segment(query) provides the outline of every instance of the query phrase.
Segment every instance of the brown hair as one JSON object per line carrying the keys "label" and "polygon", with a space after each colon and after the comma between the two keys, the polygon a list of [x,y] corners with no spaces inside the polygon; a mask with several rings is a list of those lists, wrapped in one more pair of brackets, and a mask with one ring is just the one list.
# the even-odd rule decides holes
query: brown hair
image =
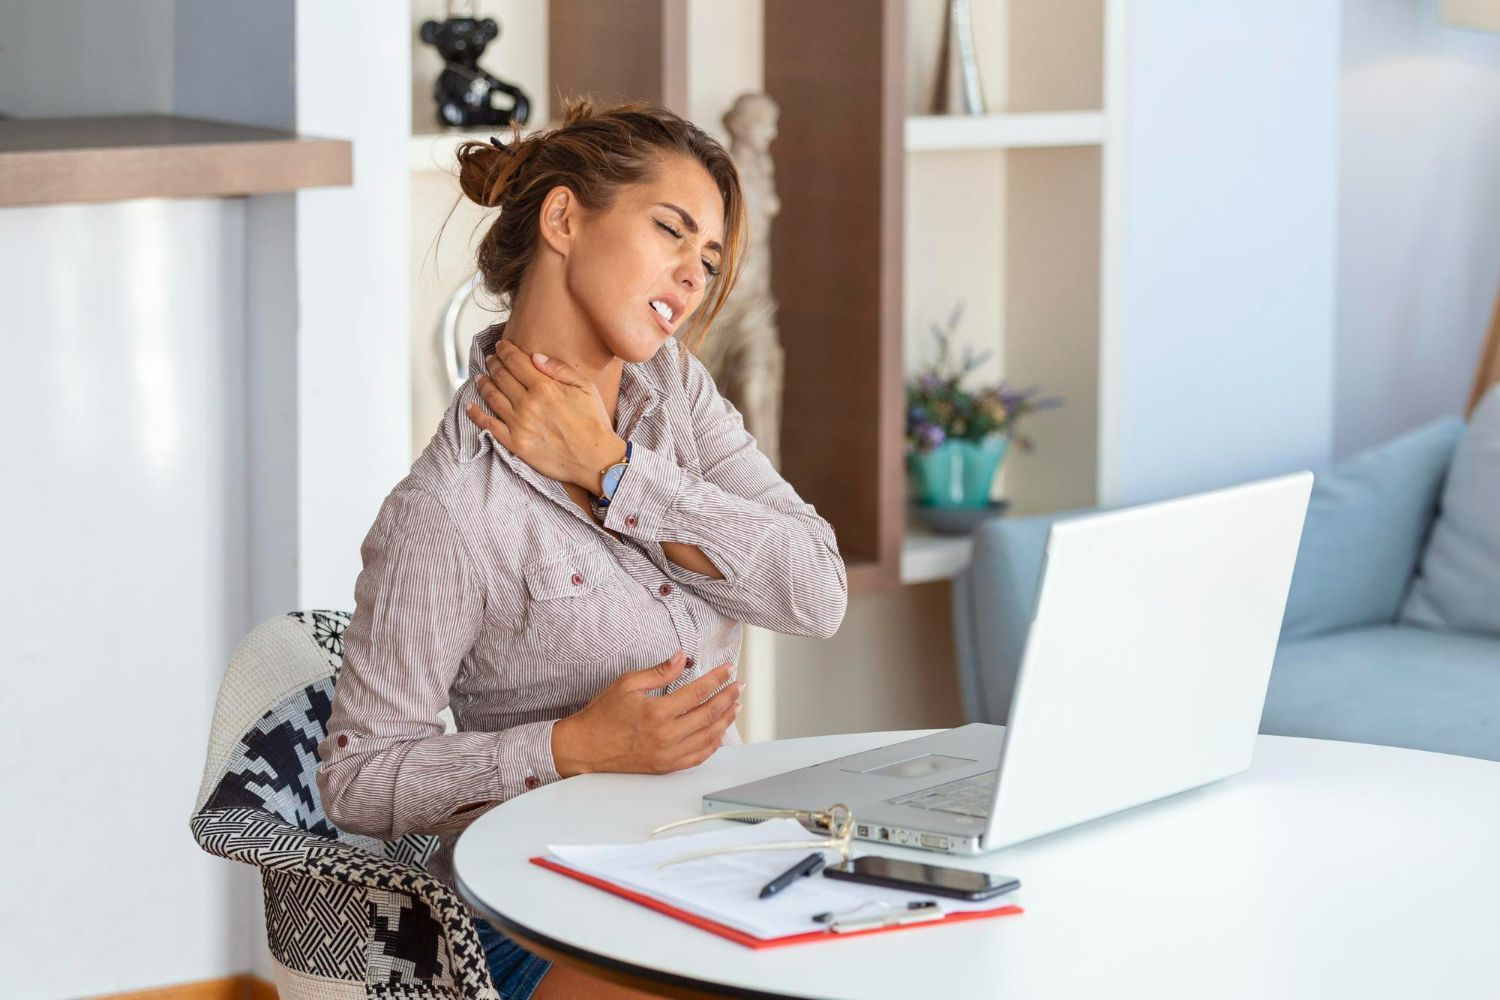
{"label": "brown hair", "polygon": [[621,186],[642,182],[655,171],[663,155],[674,153],[693,157],[704,166],[716,184],[725,207],[725,249],[719,275],[709,279],[706,296],[694,314],[690,331],[698,336],[688,349],[697,350],[737,279],[747,237],[744,201],[738,172],[728,153],[711,135],[667,109],[642,101],[598,109],[588,97],[567,98],[562,126],[521,137],[521,126],[513,121],[511,141],[502,146],[475,140],[462,141],[457,150],[460,186],[464,195],[482,206],[502,209],[477,249],[477,263],[486,292],[512,303],[536,252],[541,205],[547,193],[560,184],[568,187],[588,211],[608,209]]}

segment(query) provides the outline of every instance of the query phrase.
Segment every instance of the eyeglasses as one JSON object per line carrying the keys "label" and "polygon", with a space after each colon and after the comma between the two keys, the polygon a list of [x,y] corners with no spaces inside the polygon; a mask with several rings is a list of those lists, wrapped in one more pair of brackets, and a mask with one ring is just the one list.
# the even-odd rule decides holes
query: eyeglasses
{"label": "eyeglasses", "polygon": [[824,810],[769,809],[732,810],[705,814],[663,825],[651,831],[651,836],[695,823],[715,819],[760,821],[767,819],[788,817],[797,819],[802,825],[816,832],[826,832],[829,836],[823,841],[790,841],[731,846],[694,852],[669,859],[656,865],[656,869],[694,859],[735,852],[750,851],[781,851],[816,847],[838,849],[844,863],[849,861],[855,820],[846,804],[837,803]]}

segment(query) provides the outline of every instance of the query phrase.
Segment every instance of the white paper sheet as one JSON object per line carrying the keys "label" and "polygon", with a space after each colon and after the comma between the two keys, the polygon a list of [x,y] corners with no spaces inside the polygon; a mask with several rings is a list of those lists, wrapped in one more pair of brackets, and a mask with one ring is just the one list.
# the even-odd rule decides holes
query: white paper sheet
{"label": "white paper sheet", "polygon": [[[826,929],[827,924],[812,921],[812,915],[830,910],[841,913],[860,907],[851,917],[860,918],[905,911],[908,901],[935,899],[944,912],[992,910],[1017,903],[1012,894],[975,902],[825,878],[821,873],[799,879],[772,897],[759,899],[762,886],[817,849],[811,846],[785,850],[734,853],[678,863],[656,870],[657,863],[679,855],[716,847],[760,843],[801,841],[811,845],[822,838],[791,818],[779,818],[752,825],[725,822],[722,828],[703,833],[664,835],[636,845],[549,845],[549,856],[562,864],[731,927],[762,940]],[[825,864],[837,864],[841,857],[836,849],[822,849]]]}

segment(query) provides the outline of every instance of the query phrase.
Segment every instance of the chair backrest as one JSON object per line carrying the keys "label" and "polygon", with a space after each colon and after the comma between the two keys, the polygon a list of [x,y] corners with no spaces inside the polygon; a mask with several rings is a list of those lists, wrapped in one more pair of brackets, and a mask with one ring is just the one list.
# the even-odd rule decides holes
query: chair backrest
{"label": "chair backrest", "polygon": [[1048,532],[1053,522],[1106,509],[1081,508],[1021,518],[996,518],[983,522],[974,530],[971,562],[954,578],[951,609],[957,670],[965,722],[1005,725],[1039,587]]}
{"label": "chair backrest", "polygon": [[281,1000],[327,1000],[331,997],[382,996],[426,1000],[499,1000],[473,920],[454,891],[422,868],[438,841],[434,836],[412,835],[386,842],[337,830],[322,809],[315,778],[318,744],[326,733],[349,614],[341,611],[304,611],[276,617],[257,626],[237,647],[220,687],[205,768],[190,825],[195,840],[206,852],[260,869],[265,905],[267,938]]}
{"label": "chair backrest", "polygon": [[220,687],[205,766],[194,812],[227,808],[252,808],[264,810],[287,824],[326,838],[352,844],[384,857],[422,865],[436,846],[437,837],[413,835],[387,842],[340,831],[325,817],[316,782],[317,746],[326,733],[349,615],[348,611],[312,610],[280,615],[255,627],[236,648]]}

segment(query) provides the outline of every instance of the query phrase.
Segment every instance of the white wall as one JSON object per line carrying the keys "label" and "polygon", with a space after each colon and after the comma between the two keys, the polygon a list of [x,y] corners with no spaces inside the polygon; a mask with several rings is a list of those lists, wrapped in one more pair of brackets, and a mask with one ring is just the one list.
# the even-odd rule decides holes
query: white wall
{"label": "white wall", "polygon": [[244,212],[241,200],[181,199],[0,210],[0,330],[0,427],[5,427],[5,489],[0,496],[0,609],[0,657],[9,712],[0,736],[0,854],[6,858],[0,932],[5,996],[47,998],[114,992],[219,977],[250,968],[247,875],[197,849],[186,825],[201,774],[215,692],[229,650],[248,627],[243,302]]}
{"label": "white wall", "polygon": [[1340,125],[1338,309],[1336,360],[1335,452],[1340,456],[1387,439],[1436,416],[1460,412],[1467,400],[1481,344],[1500,283],[1500,35],[1452,28],[1439,21],[1437,0],[1345,0]]}
{"label": "white wall", "polygon": [[1106,94],[1116,141],[1106,152],[1106,294],[1101,389],[1101,504],[1135,503],[1325,463],[1332,450],[1334,259],[1339,8],[1332,0],[1278,0],[1249,4],[1205,4],[1190,0],[1126,4]]}
{"label": "white wall", "polygon": [[407,12],[398,6],[335,2],[240,5],[221,0],[132,5],[129,17],[98,1],[0,5],[0,112],[29,116],[167,112],[283,127],[354,141],[353,186],[250,198],[164,199],[0,210],[0,409],[7,488],[0,498],[0,655],[11,718],[0,739],[0,854],[7,858],[0,915],[1,994],[22,1000],[139,990],[257,971],[268,977],[258,879],[252,869],[204,854],[186,826],[201,772],[217,687],[232,648],[256,620],[297,607],[351,607],[361,540],[381,500],[409,466]]}

